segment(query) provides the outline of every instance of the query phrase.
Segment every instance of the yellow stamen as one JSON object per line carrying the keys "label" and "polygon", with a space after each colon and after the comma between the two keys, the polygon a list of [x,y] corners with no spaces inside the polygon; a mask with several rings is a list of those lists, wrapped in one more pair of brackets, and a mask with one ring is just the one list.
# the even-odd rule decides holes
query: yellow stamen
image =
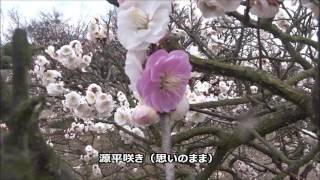
{"label": "yellow stamen", "polygon": [[133,12],[132,10],[132,15],[133,21],[135,24],[138,30],[145,29],[149,28],[148,27],[148,25],[150,21],[150,19],[149,19],[147,14],[142,10],[138,8],[134,7]]}
{"label": "yellow stamen", "polygon": [[176,89],[179,85],[181,81],[181,79],[175,76],[171,75],[163,75],[165,76],[161,77],[160,86],[161,89],[172,90]]}

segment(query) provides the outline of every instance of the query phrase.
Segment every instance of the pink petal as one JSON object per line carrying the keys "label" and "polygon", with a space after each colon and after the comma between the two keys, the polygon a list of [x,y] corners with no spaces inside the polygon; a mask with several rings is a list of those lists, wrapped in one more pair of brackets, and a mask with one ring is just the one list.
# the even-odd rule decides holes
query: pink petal
{"label": "pink petal", "polygon": [[158,50],[155,52],[150,56],[149,57],[147,60],[146,67],[145,65],[146,69],[147,69],[154,66],[156,63],[157,62],[162,60],[160,59],[166,58],[168,54],[165,50],[161,49],[159,50]]}

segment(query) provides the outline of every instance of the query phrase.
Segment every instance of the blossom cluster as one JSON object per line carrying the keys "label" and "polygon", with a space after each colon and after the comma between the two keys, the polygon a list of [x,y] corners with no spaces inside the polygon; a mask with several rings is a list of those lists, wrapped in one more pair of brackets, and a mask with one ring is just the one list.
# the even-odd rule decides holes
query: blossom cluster
{"label": "blossom cluster", "polygon": [[[48,46],[45,51],[48,56],[53,59],[61,63],[66,68],[71,70],[80,69],[85,72],[85,68],[89,66],[91,62],[92,56],[92,52],[87,55],[83,55],[83,51],[81,43],[77,40],[72,40],[69,45],[65,45],[56,51],[53,46]],[[36,79],[40,81],[42,85],[46,87],[47,92],[49,96],[60,96],[68,92],[69,90],[64,88],[64,83],[62,80],[62,75],[60,71],[54,69],[50,69],[50,61],[45,57],[47,56],[39,55],[35,57],[35,64],[34,68],[32,72],[35,75]]]}
{"label": "blossom cluster", "polygon": [[73,40],[68,44],[61,47],[56,52],[54,47],[53,46],[49,46],[45,51],[51,58],[59,62],[66,68],[72,70],[79,69],[85,72],[87,67],[90,65],[92,58],[93,54],[91,52],[85,55],[83,55],[83,51],[81,42],[77,40]]}
{"label": "blossom cluster", "polygon": [[78,117],[82,119],[87,119],[89,120],[94,118],[95,117],[106,118],[111,116],[111,112],[113,111],[114,107],[114,102],[112,97],[110,94],[102,92],[102,90],[100,86],[96,84],[92,84],[88,86],[85,96],[83,96],[76,92],[75,91],[71,91],[71,92],[65,95],[65,100],[62,101],[64,108],[68,110],[73,113],[76,117]]}
{"label": "blossom cluster", "polygon": [[95,17],[95,18],[91,20],[89,25],[88,27],[88,31],[87,38],[92,41],[97,42],[105,40],[109,35],[110,37],[110,33],[112,33],[112,31],[108,31],[105,27],[101,25],[101,19],[99,17]]}
{"label": "blossom cluster", "polygon": [[[236,11],[239,7],[241,3],[241,0],[197,0],[197,3],[198,7],[202,13],[203,17],[207,18],[214,17],[223,16],[225,13],[230,12]],[[250,0],[250,13],[260,18],[272,18],[279,12],[280,4],[283,0]],[[319,16],[319,8],[317,4],[311,0],[303,0],[302,5],[309,9],[314,13],[316,17]]]}

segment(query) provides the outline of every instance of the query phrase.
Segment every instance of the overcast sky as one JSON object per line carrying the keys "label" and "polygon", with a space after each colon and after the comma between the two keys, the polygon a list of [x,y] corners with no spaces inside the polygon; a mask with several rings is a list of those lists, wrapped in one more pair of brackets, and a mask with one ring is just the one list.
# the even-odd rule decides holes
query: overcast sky
{"label": "overcast sky", "polygon": [[50,12],[54,9],[64,14],[64,17],[74,23],[81,19],[88,22],[92,17],[97,16],[106,15],[109,9],[114,8],[105,0],[1,0],[1,37],[8,27],[9,21],[7,14],[8,10],[13,9],[13,8],[18,10],[22,16],[28,20],[32,19],[37,17],[41,11]]}

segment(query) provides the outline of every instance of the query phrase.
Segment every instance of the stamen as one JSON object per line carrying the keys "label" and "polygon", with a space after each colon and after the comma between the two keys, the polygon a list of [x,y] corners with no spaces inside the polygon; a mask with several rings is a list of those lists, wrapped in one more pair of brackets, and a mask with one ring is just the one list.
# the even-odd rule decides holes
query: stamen
{"label": "stamen", "polygon": [[177,88],[175,87],[178,87],[181,81],[180,78],[177,77],[172,75],[163,75],[165,76],[161,77],[160,88],[162,89],[169,90],[173,90]]}
{"label": "stamen", "polygon": [[138,30],[145,29],[149,28],[148,27],[148,25],[150,21],[146,13],[142,10],[138,8],[134,7],[133,12],[132,10],[132,15],[133,21],[135,24]]}

